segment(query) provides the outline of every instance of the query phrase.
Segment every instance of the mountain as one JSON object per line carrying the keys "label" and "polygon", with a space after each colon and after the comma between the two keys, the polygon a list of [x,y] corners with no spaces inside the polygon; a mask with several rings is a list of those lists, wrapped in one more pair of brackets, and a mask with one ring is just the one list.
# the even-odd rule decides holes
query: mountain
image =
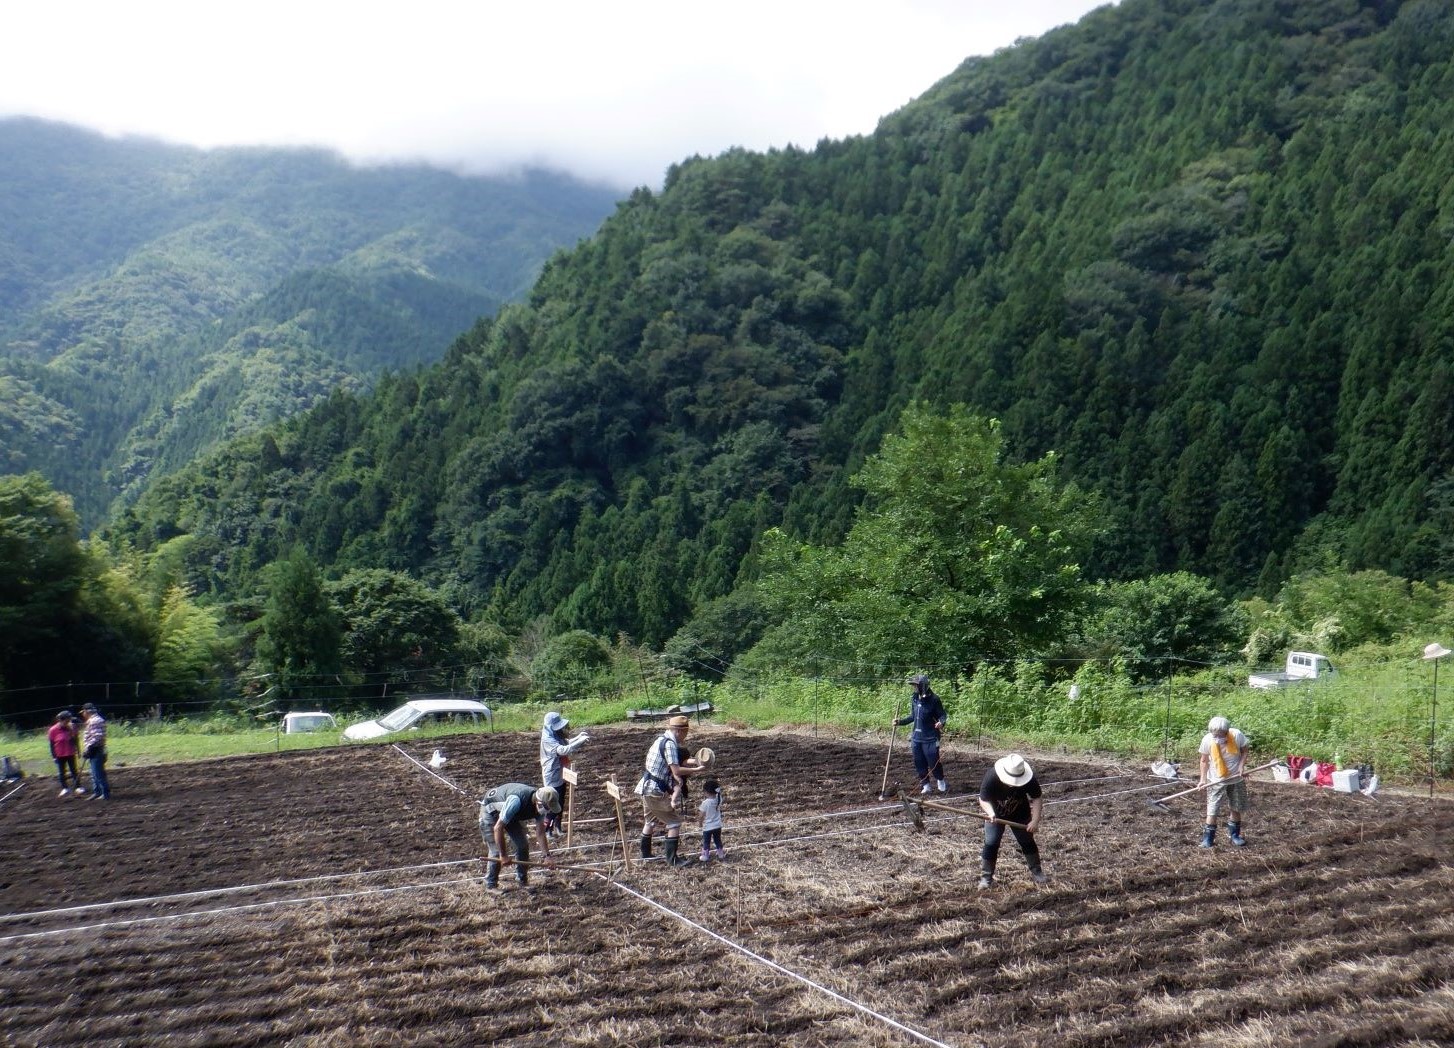
{"label": "mountain", "polygon": [[1454,11],[1429,0],[1126,0],[1070,26],[963,65],[865,137],[763,154],[735,151],[674,166],[660,194],[638,189],[593,237],[550,261],[527,299],[474,326],[438,366],[387,378],[370,394],[342,393],[260,437],[245,438],[155,484],[109,533],[147,549],[186,535],[186,573],[193,592],[231,595],[255,591],[259,569],[297,541],[332,571],[376,565],[412,572],[440,587],[462,609],[517,623],[548,614],[554,626],[659,644],[752,575],[754,542],[771,525],[822,543],[843,535],[856,508],[848,478],[910,403],[962,404],[1002,420],[1007,448],[1023,462],[1055,450],[1062,475],[1099,494],[1109,532],[1088,570],[1105,579],[1184,569],[1214,578],[1229,594],[1265,590],[1300,567],[1332,561],[1428,580],[1451,577],[1449,529],[1454,517],[1454,203]]}
{"label": "mountain", "polygon": [[497,178],[466,177],[420,166],[360,168],[320,151],[260,149],[199,150],[132,138],[116,140],[71,127],[28,119],[0,119],[0,470],[38,469],[75,498],[84,518],[95,523],[115,496],[132,496],[155,470],[178,467],[216,441],[245,433],[314,404],[334,388],[365,389],[381,371],[436,361],[456,334],[528,290],[549,254],[590,234],[615,205],[614,191],[541,170]]}

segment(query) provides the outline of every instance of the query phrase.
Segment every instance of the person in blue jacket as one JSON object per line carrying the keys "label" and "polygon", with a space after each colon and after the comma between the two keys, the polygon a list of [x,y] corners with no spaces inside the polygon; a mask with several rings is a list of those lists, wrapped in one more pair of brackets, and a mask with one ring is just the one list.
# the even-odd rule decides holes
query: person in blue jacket
{"label": "person in blue jacket", "polygon": [[911,748],[916,770],[921,783],[921,793],[928,794],[937,786],[939,793],[947,792],[948,787],[939,751],[941,733],[947,721],[947,715],[941,699],[933,691],[926,675],[920,674],[913,678],[914,692],[911,698],[911,707],[908,715],[895,721],[896,726],[912,724]]}

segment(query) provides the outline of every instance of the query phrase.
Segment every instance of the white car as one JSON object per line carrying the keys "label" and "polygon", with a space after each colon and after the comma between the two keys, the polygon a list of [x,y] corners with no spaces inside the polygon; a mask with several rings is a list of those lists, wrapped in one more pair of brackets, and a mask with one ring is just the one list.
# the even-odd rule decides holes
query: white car
{"label": "white car", "polygon": [[439,723],[468,720],[472,724],[477,724],[481,717],[492,724],[492,713],[485,704],[472,700],[441,698],[422,698],[409,701],[383,717],[349,726],[343,733],[343,739],[351,741],[363,741],[406,730],[416,729],[427,723]]}
{"label": "white car", "polygon": [[289,712],[284,715],[282,727],[283,732],[289,734],[310,732],[336,729],[337,725],[335,719],[331,714],[320,711],[310,711],[306,712]]}

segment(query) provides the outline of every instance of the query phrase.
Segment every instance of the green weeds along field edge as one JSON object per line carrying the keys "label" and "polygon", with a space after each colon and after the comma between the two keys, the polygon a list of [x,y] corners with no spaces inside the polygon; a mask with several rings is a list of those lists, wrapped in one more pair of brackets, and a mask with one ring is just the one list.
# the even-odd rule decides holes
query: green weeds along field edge
{"label": "green weeds along field edge", "polygon": [[[1442,722],[1428,681],[1414,668],[1391,664],[1363,673],[1269,692],[1229,684],[1224,676],[1202,675],[1145,686],[1105,674],[1081,673],[1073,698],[1065,680],[1052,681],[1028,665],[1018,671],[985,670],[972,681],[934,682],[950,713],[946,742],[1142,758],[1175,758],[1194,772],[1200,738],[1210,715],[1225,715],[1248,734],[1257,753],[1272,757],[1293,753],[1352,766],[1371,764],[1385,784],[1427,784],[1431,766],[1438,781],[1454,778],[1454,686]],[[907,688],[893,685],[851,686],[827,680],[795,679],[744,687],[736,684],[698,685],[676,697],[660,692],[553,704],[571,719],[573,728],[627,723],[627,710],[709,700],[714,704],[713,722],[754,729],[794,727],[886,736],[895,713],[902,712]],[[112,720],[110,731],[111,762],[118,765],[200,760],[238,754],[303,750],[341,744],[339,731],[286,735],[241,717],[214,715],[208,718],[157,722]],[[52,769],[44,731],[0,733],[0,752],[20,762],[27,775],[48,774]],[[494,724],[469,731],[538,731],[546,704],[510,703],[496,707]],[[351,746],[445,737],[460,729],[438,725]],[[340,729],[373,713],[340,719]]]}

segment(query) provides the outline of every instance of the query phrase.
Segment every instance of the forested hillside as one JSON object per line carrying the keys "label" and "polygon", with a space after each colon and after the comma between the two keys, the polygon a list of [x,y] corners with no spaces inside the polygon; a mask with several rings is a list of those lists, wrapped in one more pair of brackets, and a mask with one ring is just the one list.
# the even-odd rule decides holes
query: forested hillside
{"label": "forested hillside", "polygon": [[83,519],[96,524],[116,495],[133,495],[153,472],[177,468],[220,440],[246,433],[311,406],[336,387],[365,390],[380,371],[435,361],[459,331],[529,289],[546,257],[592,232],[614,204],[615,192],[539,171],[512,178],[470,178],[418,167],[360,169],[316,151],[239,149],[206,152],[137,139],[114,140],[73,128],[27,119],[0,119],[0,471],[38,470],[75,498]]}
{"label": "forested hillside", "polygon": [[1271,590],[1299,567],[1336,564],[1425,579],[1450,577],[1454,490],[1454,10],[1434,0],[1125,0],[1072,26],[962,66],[866,137],[762,155],[738,152],[677,165],[658,194],[639,189],[589,241],[551,261],[528,297],[461,336],[440,366],[389,378],[369,395],[343,393],[262,437],[244,438],[154,487],[110,532],[146,551],[175,541],[192,591],[236,597],[256,591],[260,570],[298,542],[330,573],[377,566],[418,574],[464,611],[515,626],[547,614],[553,626],[659,645],[753,574],[756,542],[771,525],[819,543],[842,538],[852,522],[858,493],[846,483],[912,401],[997,416],[1009,458],[1029,463],[1055,451],[1059,473],[1095,499],[1104,532],[1085,566],[1092,576],[1124,579],[1183,569],[1213,578],[1231,595]]}

